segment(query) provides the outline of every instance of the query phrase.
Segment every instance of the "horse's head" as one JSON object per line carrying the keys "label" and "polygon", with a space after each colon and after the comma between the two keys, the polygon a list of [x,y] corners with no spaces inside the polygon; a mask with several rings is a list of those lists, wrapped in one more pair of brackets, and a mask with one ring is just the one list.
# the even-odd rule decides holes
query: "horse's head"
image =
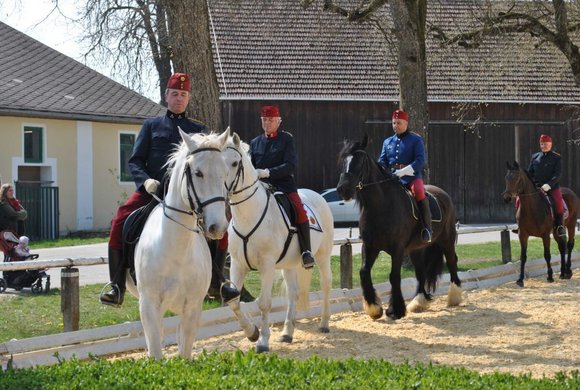
{"label": "horse's head", "polygon": [[201,228],[208,239],[221,239],[228,226],[228,221],[226,217],[225,188],[227,169],[223,156],[223,152],[229,133],[225,132],[220,135],[214,134],[197,134],[189,135],[180,130],[180,134],[183,140],[182,144],[169,160],[173,165],[169,191],[166,197],[167,201],[176,204],[180,203],[180,207],[184,207],[194,213]]}
{"label": "horse's head", "polygon": [[505,203],[509,203],[519,194],[523,191],[524,181],[524,177],[525,173],[520,167],[518,163],[514,161],[513,165],[506,161],[507,171],[505,178],[506,187],[502,195]]}
{"label": "horse's head", "polygon": [[247,181],[254,184],[258,181],[257,173],[251,162],[248,152],[249,146],[240,139],[237,133],[231,131],[229,127],[226,131],[230,134],[229,135],[223,154],[228,171],[226,181],[226,188],[230,196],[237,194],[243,191],[249,184],[243,184]]}
{"label": "horse's head", "polygon": [[355,195],[357,186],[360,182],[364,173],[364,169],[368,156],[365,149],[368,142],[368,137],[366,133],[361,142],[345,140],[344,145],[339,155],[338,161],[341,171],[340,178],[337,187],[337,191],[344,200],[351,200]]}

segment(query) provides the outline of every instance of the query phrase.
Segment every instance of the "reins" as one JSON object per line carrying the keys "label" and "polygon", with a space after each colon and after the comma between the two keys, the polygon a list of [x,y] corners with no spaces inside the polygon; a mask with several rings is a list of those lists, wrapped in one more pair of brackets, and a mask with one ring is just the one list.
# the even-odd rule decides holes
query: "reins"
{"label": "reins", "polygon": [[[225,197],[222,196],[214,197],[202,202],[199,197],[196,190],[191,177],[191,170],[187,160],[185,169],[184,167],[183,175],[186,179],[187,185],[187,193],[190,210],[184,210],[168,205],[165,201],[165,196],[162,201],[157,195],[153,194],[151,195],[162,205],[164,216],[183,227],[195,233],[200,233],[200,230],[196,228],[191,228],[178,221],[167,213],[167,209],[180,213],[192,216],[197,216],[196,221],[198,226],[204,226],[203,212],[203,208],[208,205],[216,202],[223,201],[225,202]],[[203,147],[189,153],[186,158],[195,154],[206,151],[214,151],[222,153],[220,149],[213,147]],[[190,190],[192,191],[195,198],[195,204],[191,195]]]}
{"label": "reins", "polygon": [[[242,160],[242,156],[240,152],[234,147],[228,146],[227,149],[233,150],[239,154],[240,158],[238,168],[234,179],[229,187],[226,184],[226,188],[229,194],[236,195],[241,193],[248,189],[253,187],[260,180],[257,177],[252,183],[245,187],[239,190],[233,191],[244,177],[244,170]],[[248,200],[259,190],[257,186],[252,193],[247,197],[241,201],[232,203],[230,200],[229,204],[232,206],[238,205]]]}
{"label": "reins", "polygon": [[[370,158],[366,152],[362,150],[357,150],[351,153],[353,154],[358,152],[363,153],[364,157],[364,166],[359,175],[358,184],[354,187],[360,191],[367,187],[388,182],[397,180],[397,178],[393,176],[388,177],[382,180],[377,181],[368,183],[362,182],[365,180],[364,176],[369,176],[370,174],[368,171],[370,170],[369,163]],[[354,175],[350,172],[345,172],[345,175],[349,174]]]}

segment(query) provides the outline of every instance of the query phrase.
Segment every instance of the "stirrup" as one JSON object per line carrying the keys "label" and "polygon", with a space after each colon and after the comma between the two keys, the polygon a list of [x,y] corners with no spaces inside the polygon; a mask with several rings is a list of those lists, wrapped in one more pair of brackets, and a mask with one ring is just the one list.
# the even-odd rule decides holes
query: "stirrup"
{"label": "stirrup", "polygon": [[432,239],[432,232],[429,228],[425,227],[421,232],[421,237],[423,241],[423,242],[430,243]]}
{"label": "stirrup", "polygon": [[566,231],[565,229],[562,225],[558,225],[556,229],[557,235],[560,237],[566,237]]}
{"label": "stirrup", "polygon": [[[118,285],[111,282],[109,282],[102,288],[101,293],[99,297],[99,303],[115,307],[121,307],[124,300],[124,294],[121,290]],[[109,285],[111,287],[111,291],[107,292],[104,292]]]}
{"label": "stirrup", "polygon": [[234,283],[229,280],[226,280],[221,284],[220,289],[220,294],[225,304],[228,304],[232,302],[237,299],[239,299],[241,295],[239,290],[237,288]]}
{"label": "stirrup", "polygon": [[302,264],[303,268],[308,269],[310,269],[314,267],[315,263],[315,261],[310,251],[307,250],[302,253]]}

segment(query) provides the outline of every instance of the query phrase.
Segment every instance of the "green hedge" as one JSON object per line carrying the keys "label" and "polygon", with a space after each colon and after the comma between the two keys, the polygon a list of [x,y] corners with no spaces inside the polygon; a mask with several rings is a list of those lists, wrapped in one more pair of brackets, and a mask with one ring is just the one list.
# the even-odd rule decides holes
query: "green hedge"
{"label": "green hedge", "polygon": [[559,374],[553,379],[532,379],[529,375],[517,376],[502,374],[481,375],[472,371],[435,365],[411,364],[396,365],[382,360],[339,360],[321,359],[315,356],[305,360],[282,359],[274,354],[238,353],[204,353],[192,361],[178,358],[157,361],[148,359],[135,360],[131,359],[109,361],[102,359],[81,362],[73,360],[52,366],[18,370],[9,369],[0,373],[0,389],[188,389],[392,389],[576,389],[580,388],[580,374],[576,372],[570,375]]}

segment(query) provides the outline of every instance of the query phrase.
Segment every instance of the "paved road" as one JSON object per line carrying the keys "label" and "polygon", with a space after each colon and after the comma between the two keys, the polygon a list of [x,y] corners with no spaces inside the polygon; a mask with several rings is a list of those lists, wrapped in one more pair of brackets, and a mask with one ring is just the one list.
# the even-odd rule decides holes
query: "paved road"
{"label": "paved road", "polygon": [[[82,246],[53,248],[36,250],[32,252],[40,254],[39,259],[45,260],[54,259],[102,257],[107,257],[107,243]],[[79,268],[79,281],[81,285],[92,284],[104,284],[108,282],[109,278],[107,265],[97,265],[93,266],[84,266]],[[474,243],[491,242],[500,240],[500,232],[485,232],[483,233],[459,234],[458,244]],[[337,228],[335,231],[335,239],[354,238],[358,238],[359,234],[358,228]],[[61,268],[54,268],[47,271],[51,278],[51,287],[60,288]],[[353,253],[360,253],[361,244],[353,244]],[[340,255],[340,246],[335,245],[333,251],[333,255]],[[517,240],[516,236],[512,234],[512,240]]]}

